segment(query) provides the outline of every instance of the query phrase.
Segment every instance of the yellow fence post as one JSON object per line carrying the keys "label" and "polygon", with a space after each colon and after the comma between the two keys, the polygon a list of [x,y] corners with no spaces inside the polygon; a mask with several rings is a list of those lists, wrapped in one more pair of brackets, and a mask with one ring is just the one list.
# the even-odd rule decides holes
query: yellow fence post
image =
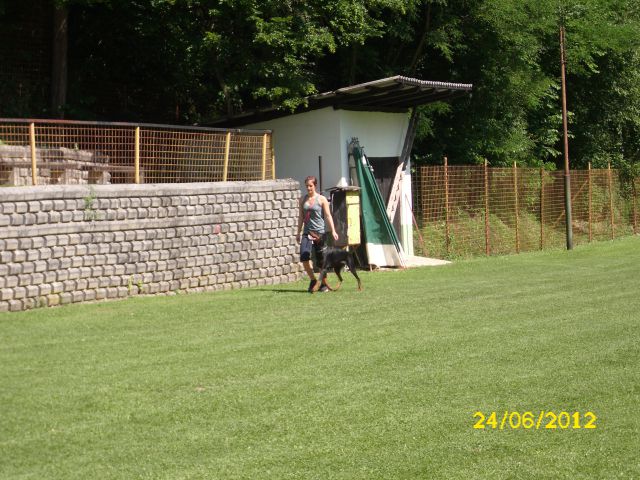
{"label": "yellow fence post", "polygon": [[135,129],[134,148],[134,165],[135,173],[134,180],[136,184],[140,184],[140,128],[138,125]]}
{"label": "yellow fence post", "polygon": [[32,185],[37,185],[36,154],[35,129],[35,125],[32,121],[29,126],[30,140],[31,159],[32,179]]}
{"label": "yellow fence post", "polygon": [[223,169],[223,176],[222,181],[227,181],[228,173],[228,166],[229,158],[230,146],[231,132],[227,132],[225,150]]}
{"label": "yellow fence post", "polygon": [[262,149],[262,173],[261,178],[262,180],[266,180],[266,156],[267,138],[267,134],[266,132],[263,136]]}

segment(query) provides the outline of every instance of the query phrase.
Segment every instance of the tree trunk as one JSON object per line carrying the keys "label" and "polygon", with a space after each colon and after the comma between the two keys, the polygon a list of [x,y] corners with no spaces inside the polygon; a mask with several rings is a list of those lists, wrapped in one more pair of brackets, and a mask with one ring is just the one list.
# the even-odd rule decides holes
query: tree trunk
{"label": "tree trunk", "polygon": [[67,85],[67,70],[68,62],[67,58],[68,42],[68,6],[54,6],[53,23],[53,41],[52,64],[51,91],[51,111],[53,115],[62,118],[64,117],[64,107],[66,103]]}
{"label": "tree trunk", "polygon": [[431,3],[428,3],[427,8],[424,27],[422,35],[414,53],[409,69],[408,74],[412,76],[414,75],[419,61],[425,46],[428,33],[430,28],[431,12]]}

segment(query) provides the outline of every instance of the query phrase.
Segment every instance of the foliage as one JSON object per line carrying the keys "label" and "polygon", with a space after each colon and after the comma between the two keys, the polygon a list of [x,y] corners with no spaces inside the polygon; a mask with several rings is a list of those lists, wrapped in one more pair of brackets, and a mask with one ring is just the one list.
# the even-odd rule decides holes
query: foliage
{"label": "foliage", "polygon": [[[439,163],[445,154],[452,163],[489,163],[495,166],[518,164],[552,168],[562,162],[559,26],[566,26],[567,75],[571,163],[577,167],[614,165],[632,176],[640,174],[640,8],[635,0],[348,0],[88,0],[54,0],[69,9],[69,83],[66,117],[195,124],[272,105],[293,111],[311,94],[397,74],[433,80],[474,83],[473,95],[453,102],[420,107],[421,119],[414,149],[416,163]],[[12,86],[4,82],[0,114],[42,115],[42,105],[35,107],[43,88],[12,98]],[[0,2],[0,18],[8,15],[6,0]]]}

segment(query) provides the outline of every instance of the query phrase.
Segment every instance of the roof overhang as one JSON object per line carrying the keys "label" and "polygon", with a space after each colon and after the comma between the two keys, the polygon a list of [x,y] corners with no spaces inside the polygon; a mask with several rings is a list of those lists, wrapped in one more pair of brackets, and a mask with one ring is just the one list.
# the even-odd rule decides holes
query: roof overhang
{"label": "roof overhang", "polygon": [[472,84],[464,84],[422,80],[403,76],[396,76],[341,88],[330,92],[321,93],[306,98],[306,105],[299,107],[295,112],[275,107],[246,112],[232,117],[225,117],[215,120],[212,124],[224,124],[229,126],[244,125],[269,120],[307,111],[330,107],[337,109],[383,112],[405,112],[414,106],[441,101],[447,101],[468,94],[472,89]]}

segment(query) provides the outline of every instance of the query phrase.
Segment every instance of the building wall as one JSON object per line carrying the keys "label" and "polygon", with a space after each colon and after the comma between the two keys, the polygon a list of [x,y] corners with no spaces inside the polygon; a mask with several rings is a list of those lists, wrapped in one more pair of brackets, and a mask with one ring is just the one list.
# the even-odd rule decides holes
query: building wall
{"label": "building wall", "polygon": [[339,110],[340,116],[340,142],[344,146],[341,151],[344,164],[346,164],[348,156],[347,146],[352,137],[357,137],[367,157],[400,157],[408,125],[408,115],[403,113],[369,112]]}
{"label": "building wall", "polygon": [[242,128],[257,129],[273,129],[273,137],[277,178],[291,178],[297,180],[304,189],[303,179],[309,175],[320,176],[318,156],[322,156],[322,189],[326,190],[336,185],[341,176],[342,168],[342,146],[340,142],[339,115],[337,111],[330,107],[324,109],[316,110],[258,123],[247,125]]}
{"label": "building wall", "polygon": [[[298,180],[302,187],[304,178],[308,175],[319,176],[318,155],[323,157],[322,188],[325,191],[339,184],[346,185],[350,183],[348,163],[348,144],[352,138],[357,137],[367,156],[374,157],[400,157],[410,117],[405,113],[372,112],[341,110],[335,110],[332,106],[268,121],[247,125],[246,128],[265,129],[273,130],[277,178],[292,178]],[[398,233],[405,253],[413,254],[411,209],[409,205],[411,197],[411,184],[409,171],[403,184],[403,201],[398,210],[401,219]]]}
{"label": "building wall", "polygon": [[15,311],[38,307],[147,294],[170,294],[180,292],[195,292],[283,283],[299,279],[301,274],[295,240],[299,183],[288,180],[178,184],[12,187],[0,189],[0,311]]}

